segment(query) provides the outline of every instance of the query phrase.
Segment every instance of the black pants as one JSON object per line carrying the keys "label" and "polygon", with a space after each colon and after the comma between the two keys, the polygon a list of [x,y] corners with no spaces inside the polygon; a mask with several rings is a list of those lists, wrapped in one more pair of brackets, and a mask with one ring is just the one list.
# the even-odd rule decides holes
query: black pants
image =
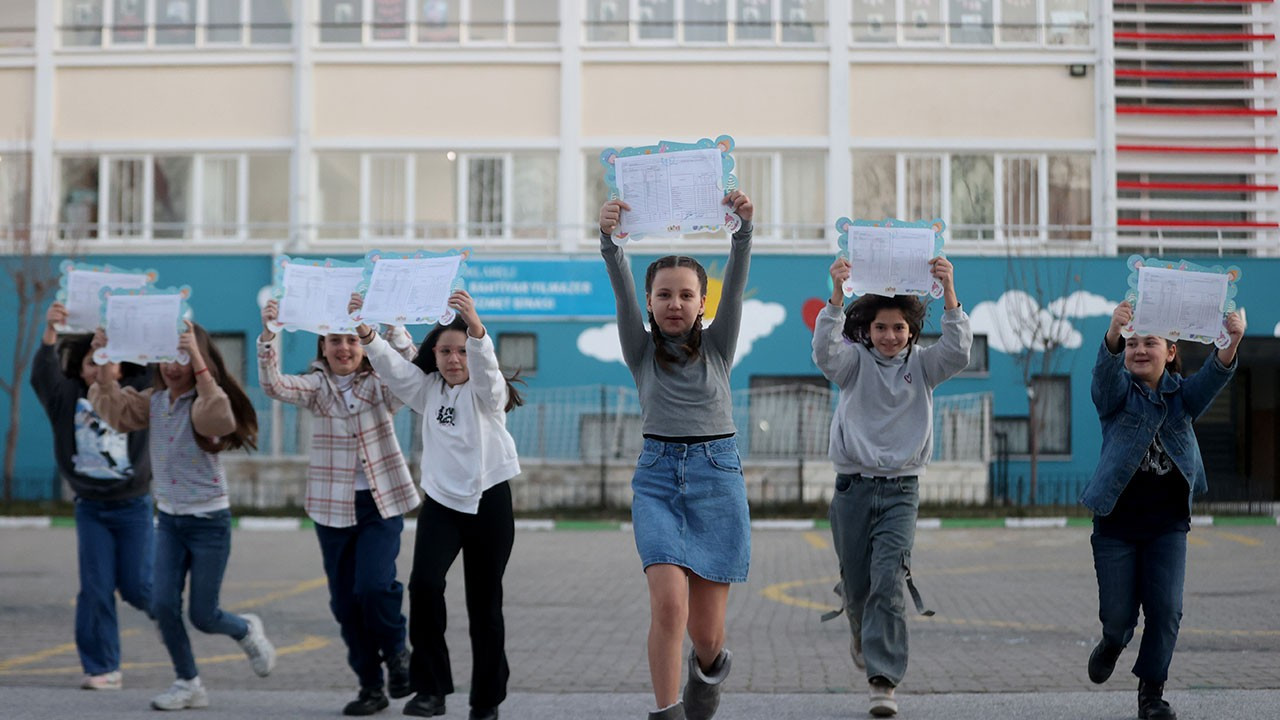
{"label": "black pants", "polygon": [[444,696],[454,691],[445,633],[447,622],[445,599],[446,574],[461,550],[463,554],[465,591],[473,658],[470,705],[478,710],[496,707],[504,700],[510,672],[504,648],[505,639],[502,579],[513,547],[514,527],[510,486],[505,481],[484,492],[476,516],[448,509],[426,496],[418,517],[413,565],[410,580],[410,637],[413,649],[410,667],[416,692]]}

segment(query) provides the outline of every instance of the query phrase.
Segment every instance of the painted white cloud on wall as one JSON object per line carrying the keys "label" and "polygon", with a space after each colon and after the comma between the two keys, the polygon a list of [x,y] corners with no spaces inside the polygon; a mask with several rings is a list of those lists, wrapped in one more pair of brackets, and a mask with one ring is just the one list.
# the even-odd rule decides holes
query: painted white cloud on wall
{"label": "painted white cloud on wall", "polygon": [[1273,331],[1273,335],[1276,337],[1280,337],[1280,322],[1278,322],[1275,327]]}
{"label": "painted white cloud on wall", "polygon": [[[771,334],[786,319],[786,309],[780,304],[750,299],[743,302],[742,320],[735,352],[734,366],[750,353],[755,342]],[[623,362],[618,333],[617,323],[609,323],[602,326],[585,329],[578,337],[577,348],[582,354],[604,362]]]}
{"label": "painted white cloud on wall", "polygon": [[1070,318],[1081,318],[1099,316],[1110,316],[1119,302],[1109,300],[1103,296],[1082,290],[1050,302],[1047,307],[1048,311],[1055,316]]}
{"label": "painted white cloud on wall", "polygon": [[1071,324],[1071,319],[1101,316],[1110,316],[1118,302],[1087,291],[1079,291],[1052,301],[1042,308],[1034,297],[1021,290],[1005,291],[996,301],[985,301],[977,304],[970,314],[972,331],[976,334],[986,334],[989,346],[1008,355],[1028,349],[1043,351],[1049,344],[1069,348],[1079,348],[1083,341],[1083,335]]}

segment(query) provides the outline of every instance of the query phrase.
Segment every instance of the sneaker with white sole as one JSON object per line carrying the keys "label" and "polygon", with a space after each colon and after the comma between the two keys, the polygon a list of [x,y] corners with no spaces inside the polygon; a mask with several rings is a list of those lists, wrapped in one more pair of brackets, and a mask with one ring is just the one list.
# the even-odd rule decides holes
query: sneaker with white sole
{"label": "sneaker with white sole", "polygon": [[199,678],[197,677],[189,680],[177,679],[169,689],[153,698],[150,704],[154,709],[168,711],[207,707],[209,703],[208,695]]}
{"label": "sneaker with white sole", "polygon": [[896,715],[898,711],[898,706],[894,696],[894,688],[885,682],[870,681],[869,686],[869,713],[875,717],[891,717]]}
{"label": "sneaker with white sole", "polygon": [[273,645],[266,637],[261,619],[256,614],[246,614],[242,616],[248,625],[248,633],[238,642],[246,654],[253,670],[259,677],[267,677],[274,667],[276,660],[276,651]]}
{"label": "sneaker with white sole", "polygon": [[119,690],[123,688],[122,677],[122,673],[118,670],[98,675],[86,675],[80,685],[81,689],[88,690]]}

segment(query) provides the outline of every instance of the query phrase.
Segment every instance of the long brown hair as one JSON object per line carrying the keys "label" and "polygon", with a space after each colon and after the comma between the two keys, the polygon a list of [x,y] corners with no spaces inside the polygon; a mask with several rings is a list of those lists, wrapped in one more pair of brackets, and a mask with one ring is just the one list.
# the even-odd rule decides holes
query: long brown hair
{"label": "long brown hair", "polygon": [[881,310],[895,309],[900,311],[909,328],[908,354],[922,332],[926,311],[924,304],[914,295],[897,295],[889,297],[868,293],[860,297],[846,307],[844,312],[846,317],[842,333],[851,341],[871,348],[870,327]]}
{"label": "long brown hair", "polygon": [[[217,453],[227,449],[257,448],[256,442],[258,427],[256,412],[246,394],[234,377],[228,373],[222,355],[203,327],[193,321],[192,328],[200,352],[213,379],[228,396],[237,427],[231,434],[215,438],[206,437],[192,430],[197,444],[204,452]],[[162,372],[156,371],[154,375],[153,386],[157,389],[167,389]]]}
{"label": "long brown hair", "polygon": [[[434,349],[443,333],[450,330],[460,331],[467,335],[468,327],[463,317],[459,316],[447,325],[436,325],[424,339],[414,360],[413,364],[420,368],[424,374],[430,374],[439,370],[434,353]],[[516,383],[525,384],[524,379],[520,377],[520,369],[519,368],[510,376],[503,375],[507,386],[507,401],[503,411],[508,412],[524,404],[522,395],[515,386]]]}
{"label": "long brown hair", "polygon": [[[696,259],[687,256],[669,255],[656,260],[647,267],[645,282],[646,297],[651,293],[653,282],[659,270],[673,268],[688,268],[694,271],[699,282],[701,297],[706,298],[708,282],[706,270]],[[651,311],[648,314],[652,340],[655,346],[655,358],[662,369],[670,371],[672,365],[681,359],[667,348],[655,317]],[[681,346],[689,360],[697,360],[701,355],[702,327],[703,313],[698,313],[687,339]]]}

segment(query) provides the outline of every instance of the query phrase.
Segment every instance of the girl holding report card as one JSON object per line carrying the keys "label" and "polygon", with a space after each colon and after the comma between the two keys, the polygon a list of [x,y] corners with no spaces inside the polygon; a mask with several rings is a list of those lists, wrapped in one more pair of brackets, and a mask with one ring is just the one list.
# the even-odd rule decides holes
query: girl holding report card
{"label": "girl holding report card", "polygon": [[[285,375],[280,373],[277,334],[271,330],[280,312],[275,299],[268,301],[262,312],[263,330],[258,340],[259,379],[266,396],[307,408],[314,416],[304,509],[314,521],[330,593],[330,607],[348,650],[347,661],[360,682],[359,696],[344,707],[344,716],[368,716],[389,706],[388,694],[395,699],[410,695],[409,653],[406,647],[406,621],[402,611],[403,587],[396,577],[396,564],[404,523],[402,515],[421,503],[394,431],[393,416],[403,404],[373,371],[356,334],[331,333],[318,336],[316,358],[307,374]],[[387,334],[396,351],[410,361],[416,354],[411,338],[403,327],[391,327]]]}
{"label": "girl holding report card", "polygon": [[[645,283],[647,322],[638,303],[629,263],[622,249],[610,240],[628,203],[611,199],[600,209],[601,252],[614,290],[623,356],[635,379],[642,407],[644,444],[632,483],[634,536],[649,588],[651,619],[647,648],[657,710],[649,713],[650,720],[709,720],[718,707],[722,685],[730,670],[731,654],[725,646],[725,620],[730,583],[746,582],[750,555],[750,519],[730,400],[729,377],[740,326],[743,293],[749,271],[753,207],[747,195],[735,190],[722,200],[744,221],[734,234],[715,322],[703,330],[708,277],[702,265],[689,256],[664,256],[648,266]],[[687,629],[693,647],[688,659],[689,677],[681,698],[679,693],[683,639]]]}
{"label": "girl holding report card", "polygon": [[[422,451],[421,484],[427,495],[419,512],[410,585],[411,684],[417,694],[404,706],[405,715],[427,717],[445,715],[445,697],[454,691],[446,635],[445,577],[457,554],[462,551],[473,662],[470,697],[470,720],[498,720],[498,706],[506,697],[509,669],[505,649],[502,581],[515,539],[510,479],[521,473],[514,441],[506,428],[506,413],[524,401],[499,367],[493,342],[476,311],[474,301],[465,290],[455,290],[447,303],[458,315],[451,323],[436,326],[425,338],[413,363],[396,353],[387,342],[362,322],[356,332],[375,371],[395,396],[422,416]],[[364,305],[360,295],[352,294],[350,312]]]}
{"label": "girl holding report card", "polygon": [[1204,413],[1235,373],[1238,347],[1247,326],[1242,313],[1230,313],[1224,322],[1229,341],[1189,377],[1183,377],[1177,344],[1155,335],[1122,337],[1121,330],[1133,321],[1133,307],[1126,301],[1116,307],[1095,363],[1091,394],[1101,422],[1102,446],[1099,463],[1080,500],[1095,516],[1091,541],[1098,584],[1102,637],[1088,659],[1089,680],[1100,685],[1109,678],[1121,653],[1133,637],[1140,606],[1144,616],[1144,633],[1132,673],[1137,676],[1139,717],[1145,720],[1175,720],[1176,714],[1162,695],[1180,625],[1192,496],[1207,491],[1205,472],[1192,422]]}

